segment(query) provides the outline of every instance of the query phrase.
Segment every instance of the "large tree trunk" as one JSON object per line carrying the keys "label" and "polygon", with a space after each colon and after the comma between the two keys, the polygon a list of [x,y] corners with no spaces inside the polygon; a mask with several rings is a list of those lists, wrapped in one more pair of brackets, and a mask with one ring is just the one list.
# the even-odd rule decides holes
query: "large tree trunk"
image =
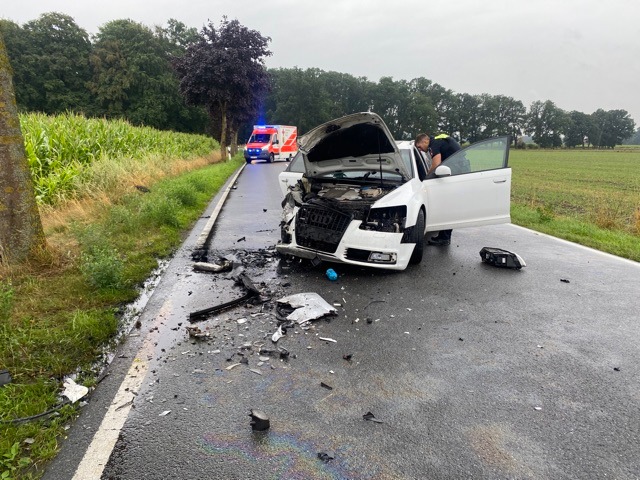
{"label": "large tree trunk", "polygon": [[228,160],[227,148],[228,144],[227,135],[227,106],[226,102],[222,102],[221,107],[221,134],[220,141],[222,160]]}
{"label": "large tree trunk", "polygon": [[11,69],[4,42],[0,35],[0,262],[15,263],[24,260],[28,255],[45,246],[45,238],[35,198],[33,185],[24,148],[24,141],[21,132],[11,75]]}
{"label": "large tree trunk", "polygon": [[236,155],[238,151],[238,140],[237,142],[238,137],[238,133],[237,129],[230,133],[231,143],[231,150],[230,152],[232,157]]}

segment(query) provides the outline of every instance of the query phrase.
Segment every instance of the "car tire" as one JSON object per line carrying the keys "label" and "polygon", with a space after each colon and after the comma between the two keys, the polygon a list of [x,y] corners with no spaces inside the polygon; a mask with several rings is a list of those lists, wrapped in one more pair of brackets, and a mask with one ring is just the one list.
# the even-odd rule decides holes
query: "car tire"
{"label": "car tire", "polygon": [[273,153],[271,153],[268,158],[267,161],[267,163],[272,163],[274,162],[274,158],[275,158]]}
{"label": "car tire", "polygon": [[415,247],[410,259],[410,264],[417,264],[421,263],[423,257],[425,238],[424,230],[425,226],[425,221],[424,212],[421,210],[418,215],[415,226],[414,226],[411,234],[410,243],[415,243]]}
{"label": "car tire", "polygon": [[251,159],[246,159],[246,163],[249,164],[253,163],[252,162]]}

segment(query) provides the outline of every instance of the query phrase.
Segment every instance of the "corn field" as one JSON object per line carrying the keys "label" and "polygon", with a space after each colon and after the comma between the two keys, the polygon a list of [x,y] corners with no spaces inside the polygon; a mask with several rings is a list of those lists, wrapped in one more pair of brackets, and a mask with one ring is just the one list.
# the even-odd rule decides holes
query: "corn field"
{"label": "corn field", "polygon": [[142,160],[151,157],[170,159],[176,158],[187,159],[209,155],[215,149],[219,148],[217,142],[207,136],[155,130],[148,127],[135,127],[123,120],[89,119],[79,115],[70,113],[52,116],[36,113],[20,114],[20,123],[24,138],[27,157],[35,187],[36,197],[39,203],[52,204],[61,199],[72,197],[81,184],[83,172],[90,166],[98,162],[107,162],[125,159],[131,161]]}

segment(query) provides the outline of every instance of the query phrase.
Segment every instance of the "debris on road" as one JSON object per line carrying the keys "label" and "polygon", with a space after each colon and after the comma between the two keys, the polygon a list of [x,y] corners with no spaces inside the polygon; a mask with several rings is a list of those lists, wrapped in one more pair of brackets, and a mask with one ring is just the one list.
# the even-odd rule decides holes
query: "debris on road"
{"label": "debris on road", "polygon": [[194,263],[192,267],[194,271],[206,272],[217,273],[231,271],[233,268],[233,262],[222,257],[220,263],[198,262]]}
{"label": "debris on road", "polygon": [[251,418],[250,424],[252,428],[252,430],[257,431],[264,431],[270,429],[270,421],[264,412],[258,410],[252,409],[249,414]]}
{"label": "debris on road", "polygon": [[190,337],[193,338],[199,339],[208,338],[211,336],[210,333],[202,330],[198,327],[196,326],[187,326],[185,327]]}
{"label": "debris on road", "polygon": [[287,305],[295,310],[286,316],[286,319],[300,324],[319,319],[327,315],[337,315],[337,310],[327,302],[317,293],[309,292],[307,293],[301,293],[287,296],[277,300],[278,305]]}
{"label": "debris on road", "polygon": [[246,241],[246,237],[244,236],[240,238],[235,242],[238,243],[244,241]]}
{"label": "debris on road", "polygon": [[322,387],[329,390],[333,390],[333,387],[323,382],[320,383],[321,387]]}
{"label": "debris on road", "polygon": [[328,342],[337,343],[337,340],[333,339],[334,338],[323,337],[319,337],[319,340],[327,341]]}
{"label": "debris on road", "polygon": [[561,282],[566,283],[570,283],[570,280],[568,279],[560,279]]}
{"label": "debris on road", "polygon": [[247,291],[245,295],[235,300],[194,312],[189,313],[189,321],[193,322],[200,320],[209,315],[241,304],[255,297],[260,298],[260,291],[255,286],[250,278],[245,274],[243,273],[238,276],[237,282],[242,283]]}
{"label": "debris on road", "polygon": [[322,461],[326,463],[335,458],[332,454],[327,453],[323,452],[319,452],[317,455],[318,458]]}
{"label": "debris on road", "polygon": [[260,370],[256,369],[250,369],[251,372],[254,373],[258,375],[262,375],[262,372]]}
{"label": "debris on road", "polygon": [[622,370],[618,367],[614,367],[613,370],[618,372]]}
{"label": "debris on road", "polygon": [[331,281],[336,281],[338,278],[338,276],[337,272],[333,269],[330,268],[326,270],[326,274],[327,278]]}
{"label": "debris on road", "polygon": [[498,248],[490,247],[484,247],[479,251],[482,262],[486,263],[493,266],[504,268],[520,269],[526,266],[525,262],[518,254]]}
{"label": "debris on road", "polygon": [[242,364],[240,363],[237,363],[230,365],[227,367],[226,366],[226,370],[231,370],[236,367]]}
{"label": "debris on road", "polygon": [[12,382],[12,378],[8,370],[0,370],[0,387],[10,383]]}
{"label": "debris on road", "polygon": [[277,343],[280,339],[285,334],[283,330],[282,326],[279,326],[275,333],[272,335],[272,339],[271,337],[272,342]]}
{"label": "debris on road", "polygon": [[351,361],[352,357],[352,354],[344,354],[342,357],[343,359],[347,361]]}
{"label": "debris on road", "polygon": [[171,413],[171,410],[166,410],[159,414],[159,416],[163,417],[166,416]]}
{"label": "debris on road", "polygon": [[363,415],[363,419],[366,421],[370,421],[376,423],[383,423],[382,421],[376,418],[375,417],[373,413],[370,411]]}
{"label": "debris on road", "polygon": [[63,383],[65,389],[62,393],[62,395],[68,398],[71,403],[75,403],[89,393],[89,389],[85,386],[76,384],[74,380],[70,378],[66,378]]}

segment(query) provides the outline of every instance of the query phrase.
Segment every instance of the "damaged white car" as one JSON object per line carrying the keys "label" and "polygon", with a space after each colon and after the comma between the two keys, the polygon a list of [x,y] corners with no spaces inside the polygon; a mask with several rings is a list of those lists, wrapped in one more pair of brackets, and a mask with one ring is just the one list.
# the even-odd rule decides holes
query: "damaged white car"
{"label": "damaged white car", "polygon": [[320,125],[299,139],[305,172],[300,180],[289,188],[283,204],[283,218],[281,224],[282,241],[277,246],[278,252],[304,258],[398,270],[403,270],[411,263],[419,263],[422,259],[426,232],[510,222],[510,201],[511,171],[508,167],[509,137],[498,137],[476,143],[446,159],[429,177],[424,158],[414,150],[410,156],[402,155],[387,126],[376,113],[367,112],[346,116]]}

